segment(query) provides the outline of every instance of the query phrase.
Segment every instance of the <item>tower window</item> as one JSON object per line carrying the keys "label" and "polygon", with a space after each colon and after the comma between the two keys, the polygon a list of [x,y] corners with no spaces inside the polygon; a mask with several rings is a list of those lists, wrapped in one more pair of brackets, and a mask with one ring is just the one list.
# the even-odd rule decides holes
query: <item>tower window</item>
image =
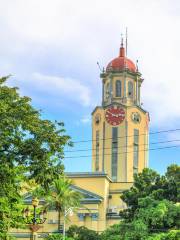
{"label": "tower window", "polygon": [[121,82],[122,81],[118,80],[116,82],[116,97],[121,97]]}
{"label": "tower window", "polygon": [[112,154],[111,169],[111,173],[112,179],[113,181],[117,181],[117,169],[118,153],[118,129],[117,127],[113,127],[112,130]]}
{"label": "tower window", "polygon": [[128,83],[128,97],[133,98],[133,84],[130,80]]}
{"label": "tower window", "polygon": [[99,131],[96,131],[96,154],[95,169],[97,171],[99,171]]}
{"label": "tower window", "polygon": [[114,142],[117,143],[118,132],[117,129],[118,131],[117,127],[113,127],[112,130],[112,138],[113,144]]}
{"label": "tower window", "polygon": [[138,129],[134,129],[134,150],[133,165],[133,171],[134,173],[138,173],[138,169],[139,155],[139,131]]}

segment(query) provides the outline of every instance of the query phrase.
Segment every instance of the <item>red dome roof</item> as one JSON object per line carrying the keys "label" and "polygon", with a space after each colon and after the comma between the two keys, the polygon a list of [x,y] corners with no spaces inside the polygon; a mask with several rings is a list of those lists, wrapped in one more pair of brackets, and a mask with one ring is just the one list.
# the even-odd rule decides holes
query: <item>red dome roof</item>
{"label": "red dome roof", "polygon": [[125,57],[125,50],[123,46],[121,44],[120,53],[119,57],[116,58],[111,61],[107,66],[106,70],[107,72],[113,70],[122,70],[127,69],[132,72],[136,72],[136,67],[134,63],[129,59]]}

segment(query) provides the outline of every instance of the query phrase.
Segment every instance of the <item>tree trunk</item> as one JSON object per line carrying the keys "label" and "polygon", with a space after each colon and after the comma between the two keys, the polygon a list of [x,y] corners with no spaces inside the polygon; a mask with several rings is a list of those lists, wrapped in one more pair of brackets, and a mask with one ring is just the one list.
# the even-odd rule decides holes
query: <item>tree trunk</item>
{"label": "tree trunk", "polygon": [[62,211],[58,210],[58,228],[59,234],[61,231],[61,212]]}

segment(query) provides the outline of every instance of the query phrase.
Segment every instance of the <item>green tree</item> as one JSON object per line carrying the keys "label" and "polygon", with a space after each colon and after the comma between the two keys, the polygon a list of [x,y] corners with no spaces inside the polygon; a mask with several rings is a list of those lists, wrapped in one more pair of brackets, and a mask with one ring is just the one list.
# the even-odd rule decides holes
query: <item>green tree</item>
{"label": "green tree", "polygon": [[102,240],[111,239],[117,239],[112,237],[112,231],[119,232],[119,238],[123,240],[147,240],[155,239],[159,240],[174,239],[172,240],[178,239],[180,232],[177,230],[180,229],[180,210],[179,199],[180,167],[176,165],[172,165],[168,167],[167,171],[164,176],[160,176],[159,174],[154,171],[150,169],[144,169],[142,173],[136,174],[134,180],[134,184],[132,188],[124,192],[121,197],[127,205],[127,209],[120,213],[122,220],[118,226],[113,226],[105,231],[101,236]]}
{"label": "green tree", "polygon": [[116,224],[112,226],[108,228],[108,229],[103,232],[102,231],[101,238],[103,240],[118,240],[122,239],[119,237],[121,237],[121,233],[120,228],[121,230],[120,226],[121,228],[120,224]]}
{"label": "green tree", "polygon": [[128,208],[122,212],[120,212],[120,216],[127,221],[132,221],[134,217],[134,215],[139,207],[138,202],[140,198],[144,198],[150,195],[153,199],[160,200],[166,199],[175,203],[179,201],[180,201],[180,167],[177,165],[173,165],[169,166],[165,175],[161,177],[158,173],[153,170],[149,169],[148,168],[143,170],[142,173],[136,174],[134,176],[134,184],[131,188],[131,189],[126,191],[122,194],[121,199],[126,203]]}
{"label": "green tree", "polygon": [[148,237],[147,240],[179,240],[180,238],[180,231],[173,231],[175,230],[171,231],[168,233],[166,233],[154,234]]}
{"label": "green tree", "polygon": [[165,196],[164,194],[164,198],[174,202],[180,202],[180,166],[173,164],[167,168],[167,171],[165,175],[165,179],[166,179],[163,190],[164,190]]}
{"label": "green tree", "polygon": [[79,227],[75,225],[74,225],[70,226],[70,227],[67,232],[67,236],[73,238],[75,240],[99,240],[101,239],[99,234],[95,231],[89,229],[83,226]]}
{"label": "green tree", "polygon": [[139,209],[136,213],[134,219],[136,220],[140,219],[145,223],[148,228],[149,232],[162,232],[167,231],[170,229],[180,229],[180,206],[175,204],[174,203],[167,200],[156,200],[151,197],[147,197],[145,198],[139,199]]}
{"label": "green tree", "polygon": [[[22,199],[20,193],[21,188],[20,185],[22,174],[21,176],[22,170],[22,168],[18,167],[17,167],[13,169],[9,169],[8,167],[3,166],[1,167],[0,178],[1,179],[0,186],[0,235],[0,239],[9,239],[10,237],[8,233],[10,228],[12,227],[17,228],[23,226],[22,215],[21,216],[22,204]],[[13,182],[10,184],[11,179]]]}
{"label": "green tree", "polygon": [[55,207],[55,208],[58,213],[58,225],[59,233],[61,230],[61,214],[65,215],[64,214],[66,208],[67,209],[71,207],[74,208],[76,208],[80,206],[80,201],[82,197],[81,194],[75,191],[71,188],[72,182],[71,180],[64,177],[60,177],[59,179],[54,180],[53,184],[49,190],[49,191],[46,196],[45,194],[46,206],[49,208]]}
{"label": "green tree", "polygon": [[[171,202],[167,200],[154,200],[154,199],[150,197],[145,197],[147,198],[143,198],[139,199],[139,207],[134,216],[134,217],[133,221],[129,222],[124,222],[120,224],[122,239],[133,240],[145,240],[148,238],[146,237],[154,236],[158,233],[164,233],[163,237],[164,236],[168,235],[169,233],[172,229],[176,230],[180,228],[180,207]],[[122,230],[126,228],[126,231]]]}
{"label": "green tree", "polygon": [[17,87],[8,87],[6,84],[8,77],[4,77],[0,79],[0,158],[0,197],[1,201],[0,214],[0,229],[1,239],[6,239],[10,227],[18,227],[18,223],[23,221],[19,217],[21,209],[20,204],[22,201],[21,193],[22,189],[21,181],[26,181],[26,179],[34,179],[35,181],[46,189],[48,189],[53,179],[57,178],[63,173],[63,166],[60,162],[64,155],[64,146],[71,143],[69,136],[65,135],[65,131],[61,122],[53,122],[41,118],[41,112],[32,107],[30,97],[20,97]]}
{"label": "green tree", "polygon": [[[45,238],[44,240],[63,240],[63,236],[60,234],[52,234],[46,237]],[[72,238],[70,238],[66,236],[65,239],[66,240],[75,240]]]}

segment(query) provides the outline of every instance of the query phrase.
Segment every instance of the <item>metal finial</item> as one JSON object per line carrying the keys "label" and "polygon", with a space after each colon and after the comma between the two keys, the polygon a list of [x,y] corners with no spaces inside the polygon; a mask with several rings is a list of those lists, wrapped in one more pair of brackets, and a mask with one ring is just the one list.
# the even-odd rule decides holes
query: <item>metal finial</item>
{"label": "metal finial", "polygon": [[123,47],[123,34],[121,32],[121,47]]}
{"label": "metal finial", "polygon": [[126,56],[127,58],[127,53],[128,41],[128,30],[126,26]]}

